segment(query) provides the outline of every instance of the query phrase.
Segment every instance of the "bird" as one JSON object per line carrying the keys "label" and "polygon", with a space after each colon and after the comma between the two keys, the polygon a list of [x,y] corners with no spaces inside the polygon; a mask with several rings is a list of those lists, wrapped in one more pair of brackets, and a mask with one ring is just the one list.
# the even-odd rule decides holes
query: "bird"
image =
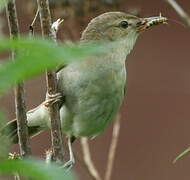
{"label": "bird", "polygon": [[[82,33],[80,41],[81,44],[90,43],[100,43],[111,44],[105,52],[104,51],[87,57],[78,61],[73,61],[57,71],[58,89],[59,94],[52,96],[49,100],[47,99],[37,107],[27,112],[27,124],[30,136],[33,136],[43,131],[51,128],[51,125],[49,113],[47,105],[51,102],[59,102],[59,108],[62,131],[68,136],[69,146],[70,147],[73,140],[78,137],[95,137],[102,133],[115,117],[122,105],[126,91],[127,69],[125,61],[128,55],[133,48],[139,35],[150,27],[154,25],[167,23],[167,18],[160,16],[145,18],[141,18],[122,12],[106,12],[92,19]],[[8,129],[8,131],[13,143],[18,143],[17,128],[16,119],[7,123],[5,129]],[[74,163],[74,157],[70,157],[72,163]],[[72,151],[71,147],[69,150]]]}

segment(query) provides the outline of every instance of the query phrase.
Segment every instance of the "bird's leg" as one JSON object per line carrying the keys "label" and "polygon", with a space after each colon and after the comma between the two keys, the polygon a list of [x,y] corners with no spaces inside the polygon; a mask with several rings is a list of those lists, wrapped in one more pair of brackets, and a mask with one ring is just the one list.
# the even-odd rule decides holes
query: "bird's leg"
{"label": "bird's leg", "polygon": [[46,99],[43,103],[44,106],[48,107],[55,103],[60,102],[62,100],[63,96],[62,97],[61,93],[51,94],[51,96],[48,92],[46,95]]}
{"label": "bird's leg", "polygon": [[69,155],[69,161],[64,164],[63,167],[64,168],[67,170],[69,170],[74,166],[75,162],[74,153],[73,155],[72,146],[72,142],[74,141],[73,137],[69,137],[68,140]]}

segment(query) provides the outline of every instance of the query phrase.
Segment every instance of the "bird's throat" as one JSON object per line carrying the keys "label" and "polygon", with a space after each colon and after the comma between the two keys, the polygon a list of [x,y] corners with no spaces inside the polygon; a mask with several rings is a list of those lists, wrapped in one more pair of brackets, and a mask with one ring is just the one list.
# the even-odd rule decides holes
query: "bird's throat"
{"label": "bird's throat", "polygon": [[107,56],[110,56],[110,58],[115,59],[118,61],[119,61],[123,63],[125,62],[126,58],[128,55],[132,50],[134,46],[137,39],[138,35],[133,35],[133,36],[125,38],[126,39],[119,40],[114,42],[113,41],[111,46],[110,44],[110,48],[108,52],[107,50]]}

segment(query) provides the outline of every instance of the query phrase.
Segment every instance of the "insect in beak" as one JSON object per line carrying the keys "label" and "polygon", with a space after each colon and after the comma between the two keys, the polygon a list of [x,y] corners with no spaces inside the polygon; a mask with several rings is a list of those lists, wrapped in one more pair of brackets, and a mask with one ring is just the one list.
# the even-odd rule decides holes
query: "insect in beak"
{"label": "insect in beak", "polygon": [[160,24],[167,24],[168,19],[167,18],[162,16],[160,12],[160,16],[145,18],[143,18],[141,22],[137,23],[137,29],[138,27],[137,31],[140,32],[141,32],[147,29],[152,26]]}

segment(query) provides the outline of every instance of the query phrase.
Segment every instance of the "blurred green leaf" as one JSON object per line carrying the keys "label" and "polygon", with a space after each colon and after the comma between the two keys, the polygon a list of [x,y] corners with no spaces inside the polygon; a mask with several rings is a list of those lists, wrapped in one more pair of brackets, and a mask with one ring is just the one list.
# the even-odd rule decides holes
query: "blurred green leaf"
{"label": "blurred green leaf", "polygon": [[173,163],[175,163],[184,156],[188,154],[186,153],[189,153],[190,152],[190,148],[189,146],[186,150],[181,153],[174,159]]}
{"label": "blurred green leaf", "polygon": [[2,0],[0,2],[0,11],[4,8],[7,3],[6,1]]}
{"label": "blurred green leaf", "polygon": [[44,162],[37,160],[22,160],[16,159],[18,160],[7,160],[0,162],[0,174],[3,175],[10,175],[16,173],[17,173],[21,176],[33,179],[34,180],[74,180],[73,174],[72,176],[71,173],[67,172],[62,168],[59,167],[59,166],[52,164],[45,164]]}
{"label": "blurred green leaf", "polygon": [[73,61],[78,60],[87,56],[91,54],[96,54],[103,51],[103,47],[99,45],[87,45],[67,44],[63,44],[57,45],[53,42],[46,40],[40,38],[36,39],[20,38],[22,39],[13,40],[5,39],[0,41],[0,51],[7,51],[14,50],[18,53],[15,61],[9,61],[0,65],[0,93],[1,93],[11,86],[17,83],[44,72],[48,69],[56,68],[59,65],[65,65]]}
{"label": "blurred green leaf", "polygon": [[4,8],[9,1],[12,1],[10,0],[0,0],[0,11]]}

